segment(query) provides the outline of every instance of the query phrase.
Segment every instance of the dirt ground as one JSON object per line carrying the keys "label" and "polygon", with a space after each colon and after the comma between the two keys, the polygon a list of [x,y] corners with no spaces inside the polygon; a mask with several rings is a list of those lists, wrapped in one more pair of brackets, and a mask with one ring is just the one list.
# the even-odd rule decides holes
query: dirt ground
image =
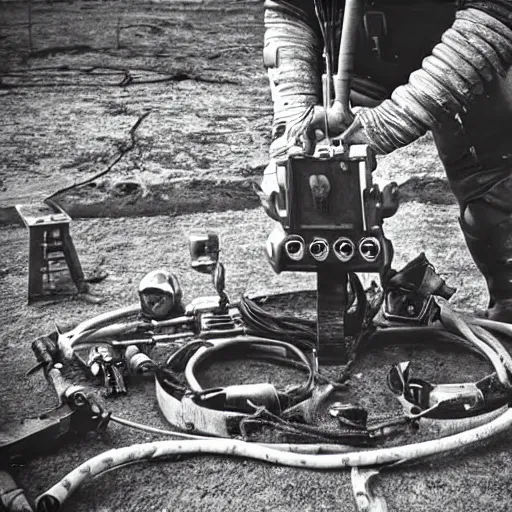
{"label": "dirt ground", "polygon": [[[146,271],[164,266],[178,274],[186,300],[214,292],[208,278],[190,270],[186,237],[194,228],[205,227],[220,233],[229,294],[235,298],[243,292],[277,292],[315,288],[314,276],[302,274],[274,274],[263,256],[264,244],[273,224],[256,205],[250,181],[259,177],[266,163],[271,115],[270,98],[261,62],[263,8],[261,2],[203,1],[33,3],[32,52],[26,28],[12,25],[27,21],[27,3],[1,3],[0,98],[3,121],[0,131],[0,238],[3,242],[0,263],[0,405],[0,432],[53,406],[55,400],[41,375],[24,376],[34,362],[29,343],[38,336],[52,331],[54,319],[68,325],[137,300],[137,284]],[[85,486],[71,498],[64,511],[236,511],[355,510],[348,471],[305,471],[219,457],[197,457],[175,462],[138,465],[107,474]],[[453,305],[468,312],[486,306],[485,286],[466,250],[456,222],[457,211],[428,136],[417,143],[380,160],[376,178],[383,183],[393,180],[400,182],[403,202],[397,215],[385,223],[385,232],[395,245],[395,268],[399,268],[423,250],[449,284],[458,288]],[[507,432],[478,447],[381,474],[375,489],[386,498],[390,511],[509,511],[512,495],[508,467],[512,461],[512,434]],[[72,234],[85,271],[104,270],[109,276],[93,288],[107,300],[101,306],[70,299],[27,306],[28,232],[12,223],[12,204],[39,200],[69,185],[112,168],[92,184],[57,196],[73,218]],[[371,414],[398,407],[385,385],[386,373],[393,362],[413,360],[415,373],[432,382],[469,382],[489,373],[489,368],[471,355],[443,349],[408,346],[377,348],[357,363],[350,387],[350,399],[367,406]],[[105,434],[67,443],[58,451],[10,469],[31,500],[85,460],[107,449],[158,438],[112,425]],[[131,382],[127,396],[110,400],[104,405],[115,414],[165,429],[150,379]],[[261,367],[242,367],[227,361],[203,376],[206,382],[218,376],[233,383],[246,371],[249,378],[260,377]],[[132,126],[149,111],[135,131]],[[132,80],[128,86],[119,86],[122,79]]]}

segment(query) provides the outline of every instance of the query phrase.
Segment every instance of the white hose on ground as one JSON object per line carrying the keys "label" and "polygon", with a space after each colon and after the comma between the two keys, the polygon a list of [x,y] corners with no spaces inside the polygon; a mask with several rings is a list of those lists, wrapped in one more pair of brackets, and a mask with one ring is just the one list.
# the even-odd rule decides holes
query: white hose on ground
{"label": "white hose on ground", "polygon": [[447,302],[443,299],[439,299],[441,319],[442,323],[449,329],[453,329],[459,331],[466,339],[472,343],[482,351],[483,351],[493,366],[495,370],[500,383],[508,389],[512,389],[512,387],[507,370],[503,363],[501,355],[496,352],[495,348],[491,346],[475,334],[467,323],[448,306]]}
{"label": "white hose on ground", "polygon": [[508,336],[512,341],[512,325],[507,323],[488,319],[483,318],[463,316],[467,323],[474,325],[478,325],[485,328]]}
{"label": "white hose on ground", "polygon": [[416,444],[370,450],[366,449],[340,454],[312,455],[286,452],[242,441],[225,439],[206,440],[164,441],[134,445],[107,451],[87,461],[72,471],[50,489],[36,499],[37,512],[56,512],[73,492],[85,482],[106,471],[133,461],[153,461],[175,455],[212,454],[221,455],[229,455],[248,458],[285,466],[321,470],[336,470],[356,466],[370,466],[410,460],[442,453],[469,445],[481,441],[506,430],[512,426],[512,409],[507,409],[502,415],[486,424],[458,434],[440,439],[431,440]]}

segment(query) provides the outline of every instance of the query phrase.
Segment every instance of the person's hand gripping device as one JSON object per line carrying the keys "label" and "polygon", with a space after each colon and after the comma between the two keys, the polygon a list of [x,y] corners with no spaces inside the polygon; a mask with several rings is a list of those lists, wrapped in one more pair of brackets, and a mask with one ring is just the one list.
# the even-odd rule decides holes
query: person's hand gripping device
{"label": "person's hand gripping device", "polygon": [[[394,182],[380,191],[378,186],[372,184],[372,172],[376,166],[375,156],[366,145],[343,146],[332,134],[340,132],[352,122],[353,115],[348,106],[357,32],[362,23],[362,0],[346,0],[343,16],[337,75],[331,76],[336,28],[336,14],[318,1],[316,7],[324,42],[325,72],[323,79],[323,107],[316,110],[311,130],[322,129],[326,139],[317,145],[312,155],[306,154],[306,150],[290,152],[286,162],[277,168],[279,191],[273,198],[270,215],[280,222],[267,240],[267,255],[274,270],[278,273],[282,271],[299,271],[318,272],[318,347],[320,360],[343,362],[348,356],[343,344],[347,334],[343,329],[343,318],[348,306],[347,297],[347,274],[351,272],[378,272],[382,275],[390,266],[393,254],[392,243],[385,238],[382,227],[383,219],[394,214],[398,207],[397,187]],[[334,86],[335,99],[331,100],[331,91]]]}

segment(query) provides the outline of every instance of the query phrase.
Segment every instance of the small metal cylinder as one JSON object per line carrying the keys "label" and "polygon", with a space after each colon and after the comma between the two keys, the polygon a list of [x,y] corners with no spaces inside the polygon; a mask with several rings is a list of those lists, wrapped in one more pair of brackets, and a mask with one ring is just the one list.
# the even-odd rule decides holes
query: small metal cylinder
{"label": "small metal cylinder", "polygon": [[126,347],[125,354],[125,360],[127,369],[132,373],[145,373],[151,370],[155,365],[152,359],[146,354],[140,351],[138,347],[134,345]]}
{"label": "small metal cylinder", "polygon": [[316,260],[320,262],[325,261],[329,254],[329,246],[327,240],[320,238],[316,238],[309,244],[309,251],[312,257]]}
{"label": "small metal cylinder", "polygon": [[272,413],[281,413],[281,408],[277,392],[273,384],[267,383],[260,383],[258,384],[250,384],[229,386],[224,389],[226,396],[226,408],[229,410],[235,410],[249,412],[254,412],[254,408],[251,404],[255,406],[263,406]]}
{"label": "small metal cylinder", "polygon": [[286,254],[291,260],[296,261],[300,261],[304,257],[305,249],[305,244],[304,240],[301,236],[297,235],[291,235],[287,237],[284,245]]}
{"label": "small metal cylinder", "polygon": [[355,253],[355,246],[353,242],[348,238],[344,237],[340,237],[334,242],[333,247],[333,251],[337,258],[342,262],[346,262],[350,261],[353,257]]}
{"label": "small metal cylinder", "polygon": [[201,394],[200,399],[203,406],[219,410],[254,413],[257,406],[265,407],[270,412],[277,414],[281,413],[281,408],[279,398],[276,390],[273,384],[267,383],[254,384],[234,385],[223,388],[218,388],[210,390],[206,390]]}
{"label": "small metal cylinder", "polygon": [[363,259],[368,262],[375,262],[380,254],[381,248],[379,240],[373,237],[366,237],[360,240],[359,247],[359,251]]}

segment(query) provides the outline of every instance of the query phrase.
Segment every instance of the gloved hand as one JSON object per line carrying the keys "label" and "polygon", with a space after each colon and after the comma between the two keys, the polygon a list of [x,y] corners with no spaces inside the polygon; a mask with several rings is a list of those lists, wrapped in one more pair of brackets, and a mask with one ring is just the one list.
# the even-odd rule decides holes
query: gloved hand
{"label": "gloved hand", "polygon": [[[315,148],[320,142],[326,138],[325,129],[327,124],[329,133],[329,137],[333,140],[338,140],[347,145],[354,144],[368,144],[376,154],[386,154],[385,150],[381,148],[371,135],[372,132],[371,127],[362,120],[368,117],[368,111],[373,110],[369,108],[356,107],[349,112],[343,112],[336,102],[328,111],[326,116],[324,108],[320,106],[315,107],[309,119],[307,125],[299,135],[300,145],[305,154],[313,154]],[[385,129],[384,125],[381,129]]]}
{"label": "gloved hand", "polygon": [[319,105],[311,106],[287,121],[285,128],[281,131],[276,130],[274,134],[274,139],[271,144],[270,151],[271,157],[279,162],[286,160],[290,154],[304,154],[309,155],[313,154],[318,143],[326,138],[326,128],[328,128],[328,135],[332,138],[340,135],[352,124],[354,117],[351,111],[345,112],[339,104],[335,103],[326,113],[323,107]]}
{"label": "gloved hand", "polygon": [[381,148],[371,136],[372,132],[371,128],[364,123],[363,120],[364,112],[373,109],[365,108],[354,108],[355,116],[352,122],[336,139],[341,141],[341,143],[346,145],[357,144],[366,144],[372,149],[375,154],[385,154],[389,152]]}
{"label": "gloved hand", "polygon": [[289,109],[284,119],[280,118],[274,122],[272,137],[272,141],[270,147],[270,156],[273,161],[280,163],[284,163],[290,154],[304,153],[304,145],[309,146],[308,142],[310,135],[308,135],[313,117],[314,106],[302,106],[293,110]]}

